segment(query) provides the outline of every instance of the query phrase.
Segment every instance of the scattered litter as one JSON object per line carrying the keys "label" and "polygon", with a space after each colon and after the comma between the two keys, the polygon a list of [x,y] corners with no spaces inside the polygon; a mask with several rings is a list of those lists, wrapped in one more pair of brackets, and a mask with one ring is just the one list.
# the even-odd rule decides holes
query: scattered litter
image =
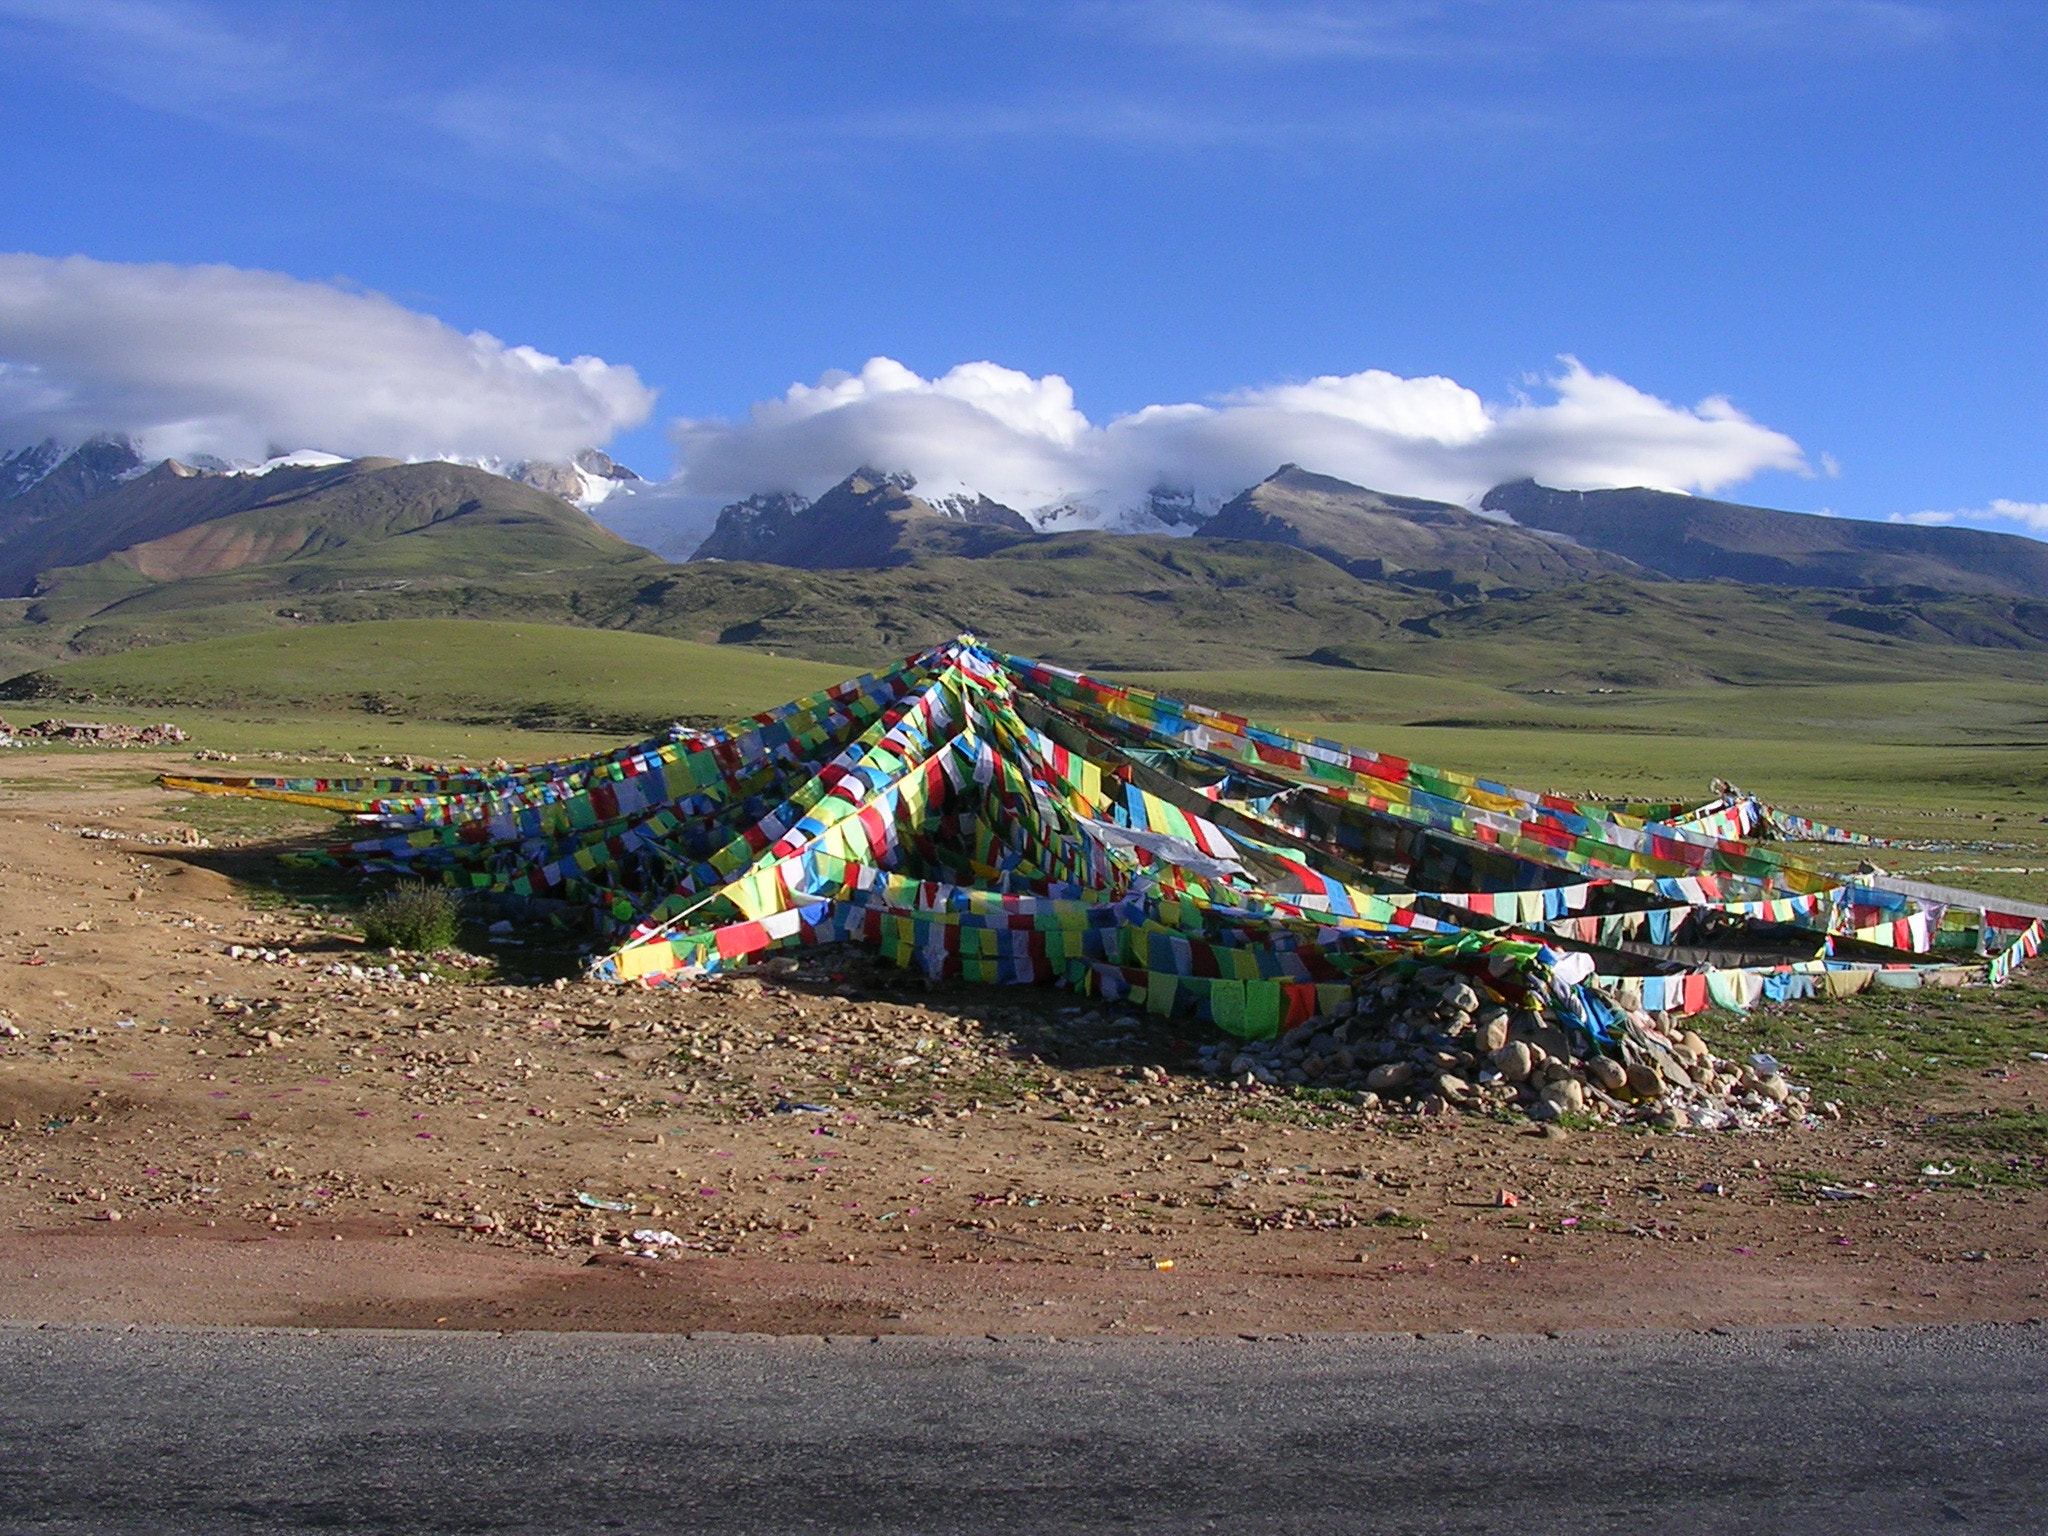
{"label": "scattered litter", "polygon": [[96,722],[66,721],[50,718],[35,724],[15,727],[0,718],[0,746],[18,746],[33,743],[60,743],[69,745],[119,748],[160,746],[183,743],[189,739],[184,731],[169,723],[140,726]]}
{"label": "scattered litter", "polygon": [[578,1204],[588,1209],[612,1212],[630,1213],[635,1209],[634,1204],[600,1197],[578,1190],[574,1195]]}

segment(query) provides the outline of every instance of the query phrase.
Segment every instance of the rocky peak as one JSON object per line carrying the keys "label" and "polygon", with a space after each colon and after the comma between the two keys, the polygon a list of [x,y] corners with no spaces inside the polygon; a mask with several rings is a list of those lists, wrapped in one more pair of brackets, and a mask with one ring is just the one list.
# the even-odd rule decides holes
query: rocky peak
{"label": "rocky peak", "polygon": [[694,551],[693,560],[760,560],[770,555],[782,539],[791,532],[813,503],[797,492],[778,491],[757,493],[721,508],[711,535]]}
{"label": "rocky peak", "polygon": [[0,500],[6,500],[25,493],[47,476],[65,456],[65,450],[53,439],[46,439],[41,443],[16,449],[0,455]]}
{"label": "rocky peak", "polygon": [[134,475],[147,464],[127,437],[103,434],[67,451],[51,439],[0,457],[0,501],[34,494],[54,507],[76,505]]}
{"label": "rocky peak", "polygon": [[1154,487],[1148,495],[1145,511],[1149,516],[1168,528],[1183,527],[1198,529],[1216,514],[1216,504],[1212,501],[1206,505],[1192,487],[1176,487],[1162,484]]}
{"label": "rocky peak", "polygon": [[619,484],[640,482],[642,477],[595,448],[585,448],[565,461],[520,461],[505,471],[509,478],[582,505],[601,501]]}
{"label": "rocky peak", "polygon": [[883,472],[870,465],[862,465],[825,495],[843,491],[858,496],[868,496],[877,493],[895,493],[906,498],[918,485],[917,477],[906,471]]}

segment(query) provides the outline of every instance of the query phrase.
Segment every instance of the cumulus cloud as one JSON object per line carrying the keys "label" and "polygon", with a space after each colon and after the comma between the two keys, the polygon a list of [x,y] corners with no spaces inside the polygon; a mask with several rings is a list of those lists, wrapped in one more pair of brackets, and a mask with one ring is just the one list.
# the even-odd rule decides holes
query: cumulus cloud
{"label": "cumulus cloud", "polygon": [[836,372],[755,406],[745,421],[685,420],[673,428],[684,490],[715,499],[779,489],[815,495],[860,464],[910,472],[935,493],[967,487],[1028,512],[1067,501],[1114,512],[1140,505],[1155,486],[1191,490],[1201,497],[1229,496],[1286,462],[1386,491],[1471,503],[1496,483],[1525,476],[1574,490],[1631,485],[1709,492],[1770,468],[1807,472],[1800,446],[1715,396],[1692,407],[1673,405],[1567,358],[1543,386],[1548,398],[1490,402],[1454,380],[1437,376],[1406,378],[1378,370],[1239,391],[1210,403],[1152,405],[1097,426],[1076,407],[1069,382],[1055,374],[1038,378],[988,362],[965,363],[932,380],[880,356],[854,374]]}
{"label": "cumulus cloud", "polygon": [[[1993,525],[1992,531],[2009,531],[2012,527],[2034,535],[2048,537],[2048,502],[2028,503],[1997,497],[1986,508],[1954,511],[1927,511],[1893,515],[1891,521],[1927,526],[1974,526]],[[2007,525],[2006,529],[1998,529],[1999,524]]]}
{"label": "cumulus cloud", "polygon": [[109,263],[86,259],[0,254],[0,447],[114,431],[134,437],[149,456],[262,458],[275,449],[315,448],[349,456],[560,459],[647,419],[654,397],[632,369],[583,355],[567,361],[475,331],[467,335],[381,295],[226,266]]}

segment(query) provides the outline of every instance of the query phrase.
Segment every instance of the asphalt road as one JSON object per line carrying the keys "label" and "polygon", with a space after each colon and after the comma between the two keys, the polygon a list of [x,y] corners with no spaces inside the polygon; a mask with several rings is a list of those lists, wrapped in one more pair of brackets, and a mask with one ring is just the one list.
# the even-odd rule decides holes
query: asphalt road
{"label": "asphalt road", "polygon": [[607,1335],[310,1334],[0,1327],[0,1531],[13,1532],[973,1532],[1866,1532],[2048,1531],[2048,1328],[1494,1339],[1462,1337],[1123,1343],[764,1341]]}

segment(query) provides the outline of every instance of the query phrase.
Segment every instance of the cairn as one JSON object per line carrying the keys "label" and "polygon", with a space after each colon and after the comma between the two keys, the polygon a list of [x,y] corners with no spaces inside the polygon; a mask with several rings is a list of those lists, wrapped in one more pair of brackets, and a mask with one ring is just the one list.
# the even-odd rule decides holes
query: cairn
{"label": "cairn", "polygon": [[1274,1039],[1207,1046],[1202,1053],[1207,1069],[1246,1093],[1311,1088],[1345,1091],[1359,1106],[1425,1113],[1521,1114],[1541,1123],[1580,1117],[1606,1124],[1638,1123],[1669,1130],[1750,1128],[1805,1116],[1807,1092],[1787,1082],[1774,1059],[1760,1055],[1740,1064],[1715,1056],[1698,1033],[1668,1015],[1622,1012],[1607,1041],[1597,1041],[1584,1028],[1526,1008],[1512,1008],[1455,971],[1431,966],[1358,996],[1348,1014],[1310,1021]]}

